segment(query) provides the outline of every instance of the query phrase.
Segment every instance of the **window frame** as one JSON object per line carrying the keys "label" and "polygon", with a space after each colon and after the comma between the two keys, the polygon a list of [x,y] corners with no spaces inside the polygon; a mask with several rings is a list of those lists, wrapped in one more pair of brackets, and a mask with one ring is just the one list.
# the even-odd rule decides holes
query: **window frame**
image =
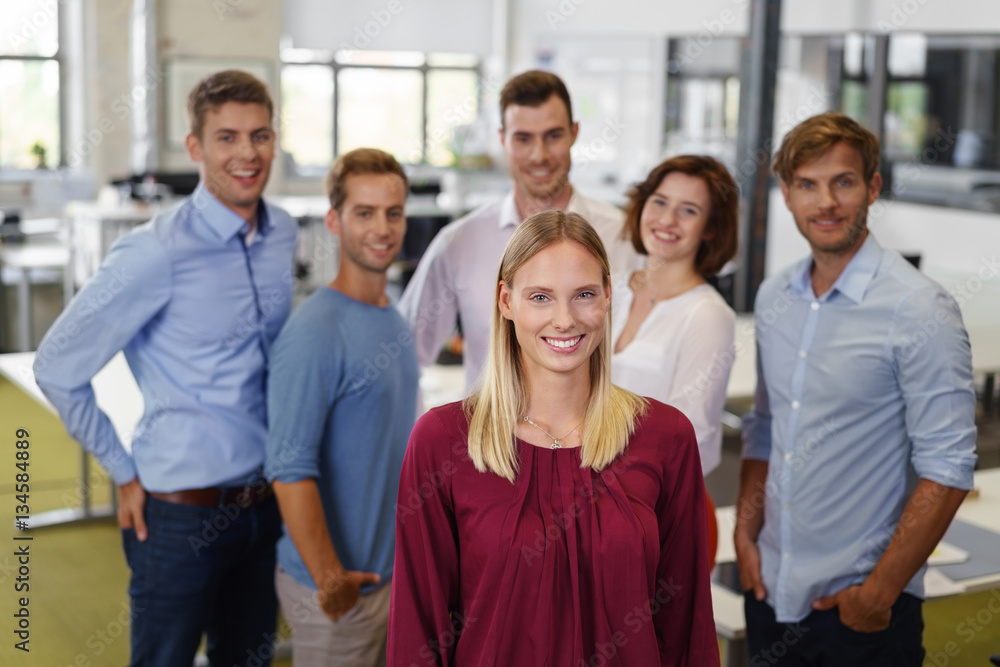
{"label": "window frame", "polygon": [[[55,19],[57,23],[57,45],[55,53],[51,56],[29,55],[15,55],[0,53],[0,61],[42,62],[55,61],[59,71],[59,90],[57,96],[57,133],[59,144],[59,153],[55,162],[45,167],[50,170],[64,169],[68,166],[66,160],[67,153],[66,138],[68,133],[66,109],[67,88],[68,84],[66,66],[64,59],[64,46],[67,36],[66,32],[67,28],[64,11],[60,9],[57,13]],[[16,173],[33,173],[34,170],[0,164],[0,170],[9,174]]]}
{"label": "window frame", "polygon": [[[482,93],[483,63],[481,58],[477,58],[476,64],[468,66],[454,65],[428,65],[431,53],[423,52],[423,63],[419,65],[385,65],[342,62],[337,59],[336,53],[332,53],[328,57],[305,60],[287,60],[282,58],[280,62],[282,74],[286,66],[325,66],[331,68],[333,77],[332,112],[332,154],[335,161],[339,155],[339,107],[341,96],[339,75],[341,71],[352,69],[364,69],[410,71],[418,71],[421,76],[421,162],[405,163],[414,166],[425,166],[431,164],[427,161],[428,115],[428,74],[435,71],[453,71],[472,72],[476,75],[477,107],[482,108]],[[312,176],[298,171],[292,174],[285,174],[285,179],[298,180],[312,180]]]}

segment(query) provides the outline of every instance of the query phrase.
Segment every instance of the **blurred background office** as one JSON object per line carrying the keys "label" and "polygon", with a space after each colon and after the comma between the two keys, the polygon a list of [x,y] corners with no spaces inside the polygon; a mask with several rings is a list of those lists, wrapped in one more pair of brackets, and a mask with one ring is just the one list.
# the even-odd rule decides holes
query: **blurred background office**
{"label": "blurred background office", "polygon": [[[980,405],[980,469],[1000,466],[996,373],[1000,371],[1000,17],[995,0],[700,0],[187,0],[6,0],[0,14],[0,353],[30,353],[75,290],[92,275],[113,241],[195,188],[198,176],[184,149],[186,92],[205,74],[223,68],[243,68],[267,82],[276,100],[280,151],[265,194],[300,220],[295,285],[299,298],[336,276],[336,241],[323,227],[322,177],[337,156],[360,145],[387,149],[408,167],[412,183],[405,253],[391,275],[397,295],[434,234],[449,221],[506,193],[509,185],[499,141],[498,91],[509,76],[533,67],[554,70],[568,85],[581,131],[573,151],[572,183],[587,195],[621,206],[628,188],[665,157],[679,153],[708,153],[726,163],[742,188],[741,250],[716,285],[738,312],[749,313],[760,280],[808,253],[768,168],[770,151],[799,120],[826,110],[840,108],[881,137],[884,192],[870,213],[870,225],[882,245],[899,251],[957,296],[970,332]],[[67,511],[112,500],[101,472],[67,463],[42,487],[39,508]],[[4,428],[19,426],[21,392],[30,382],[23,357],[1,355],[0,402]],[[733,502],[738,461],[738,421],[729,418],[724,465],[707,481],[718,506]],[[730,381],[730,413],[745,410],[753,385],[752,339]],[[461,395],[459,375],[443,366],[425,379],[424,390],[444,401]],[[95,656],[78,621],[68,621],[76,655]],[[461,346],[454,343],[441,360],[453,360]],[[63,439],[58,423],[41,429]],[[71,662],[73,650],[55,660]]]}

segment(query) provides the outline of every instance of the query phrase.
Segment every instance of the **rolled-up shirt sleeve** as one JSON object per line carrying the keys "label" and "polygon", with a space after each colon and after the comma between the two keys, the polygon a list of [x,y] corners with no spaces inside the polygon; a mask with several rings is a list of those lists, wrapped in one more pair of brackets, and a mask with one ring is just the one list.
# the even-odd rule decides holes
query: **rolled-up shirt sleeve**
{"label": "rolled-up shirt sleeve", "polygon": [[905,405],[905,420],[907,433],[912,444],[911,461],[919,477],[947,486],[967,490],[972,488],[975,463],[976,428],[974,421],[976,400],[973,384],[970,342],[956,301],[941,288],[928,288],[909,295],[899,306],[891,339],[895,369]]}
{"label": "rolled-up shirt sleeve", "polygon": [[152,232],[138,231],[122,238],[113,246],[97,272],[83,287],[47,332],[39,346],[33,368],[37,384],[56,409],[70,435],[97,459],[119,486],[138,476],[132,456],[125,449],[108,417],[97,405],[91,381],[113,356],[128,345],[171,299],[171,268],[167,253]]}
{"label": "rolled-up shirt sleeve", "polygon": [[333,402],[336,371],[343,361],[343,348],[339,340],[326,341],[324,345],[317,345],[315,340],[304,340],[299,336],[311,334],[307,327],[296,327],[293,318],[275,341],[270,358],[267,389],[269,429],[266,444],[265,475],[269,480],[290,483],[320,477],[319,459],[325,431],[325,424]]}

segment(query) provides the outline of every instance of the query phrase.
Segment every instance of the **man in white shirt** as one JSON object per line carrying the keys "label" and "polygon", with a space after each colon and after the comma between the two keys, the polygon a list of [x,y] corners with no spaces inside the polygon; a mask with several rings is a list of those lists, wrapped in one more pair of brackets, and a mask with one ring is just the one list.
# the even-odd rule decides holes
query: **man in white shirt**
{"label": "man in white shirt", "polygon": [[442,229],[430,244],[401,299],[399,310],[412,327],[420,366],[433,365],[446,339],[453,330],[457,316],[461,322],[464,339],[463,355],[467,390],[476,380],[487,356],[490,323],[497,285],[497,274],[502,253],[517,224],[541,210],[556,209],[578,213],[593,225],[606,245],[613,273],[635,269],[643,264],[631,244],[619,239],[624,219],[622,212],[612,206],[587,198],[575,191],[568,179],[571,163],[570,151],[578,135],[578,124],[572,120],[572,106],[566,86],[557,75],[533,69],[509,80],[500,93],[501,126],[499,133],[514,188],[502,201],[481,207]]}

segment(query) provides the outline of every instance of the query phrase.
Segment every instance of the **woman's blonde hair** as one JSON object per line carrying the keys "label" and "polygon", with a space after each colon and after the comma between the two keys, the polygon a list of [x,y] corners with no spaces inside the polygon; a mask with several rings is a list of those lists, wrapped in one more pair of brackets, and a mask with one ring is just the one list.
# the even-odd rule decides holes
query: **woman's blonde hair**
{"label": "woman's blonde hair", "polygon": [[[511,286],[517,270],[543,249],[564,240],[578,243],[599,260],[605,289],[610,289],[609,261],[602,242],[592,226],[578,214],[549,210],[532,216],[519,225],[506,247],[501,263],[495,293],[488,358],[477,389],[463,403],[469,422],[468,449],[471,460],[480,472],[492,472],[513,482],[519,465],[514,431],[527,405],[524,372],[514,325],[501,314],[499,307],[499,281]],[[623,452],[635,426],[636,417],[644,413],[647,405],[644,399],[611,383],[611,312],[605,316],[604,336],[590,359],[590,396],[582,429],[582,466],[601,471]]]}

